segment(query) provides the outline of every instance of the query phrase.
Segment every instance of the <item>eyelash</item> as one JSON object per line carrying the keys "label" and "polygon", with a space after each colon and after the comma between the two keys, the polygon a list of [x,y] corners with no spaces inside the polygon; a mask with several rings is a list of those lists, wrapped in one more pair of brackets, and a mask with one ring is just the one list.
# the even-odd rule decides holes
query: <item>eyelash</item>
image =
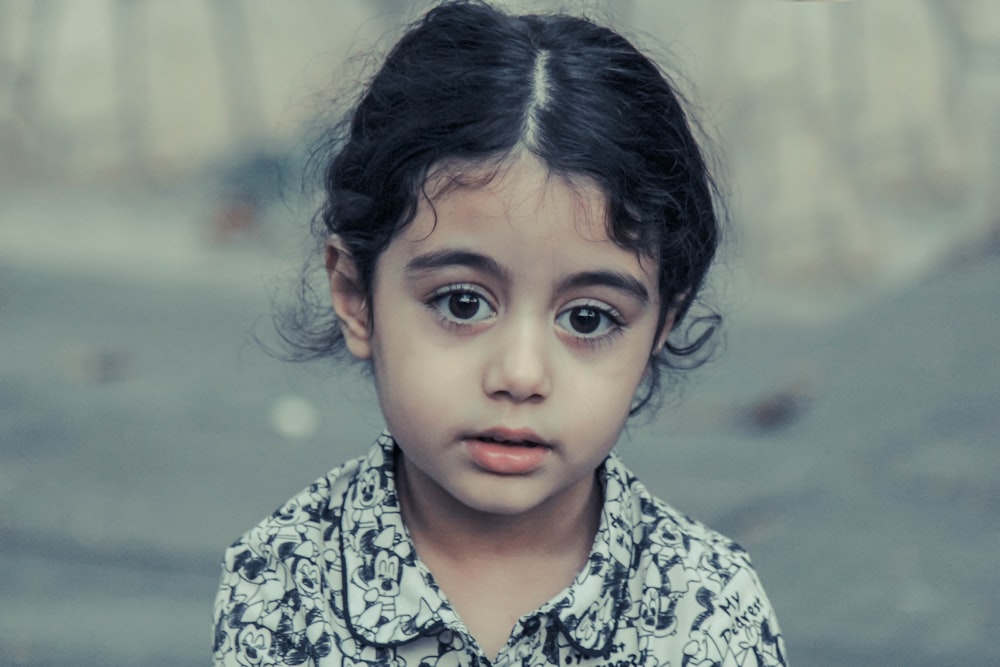
{"label": "eyelash", "polygon": [[[496,309],[485,295],[473,285],[465,283],[449,285],[441,288],[432,293],[425,304],[446,327],[457,329],[463,329],[474,325],[491,318],[496,315]],[[448,312],[448,304],[442,303],[447,299],[462,295],[471,296],[479,300],[480,307],[484,305],[491,311],[486,317],[479,320],[464,319],[458,318]]]}
{"label": "eyelash", "polygon": [[618,336],[622,334],[626,326],[624,319],[618,311],[601,302],[593,301],[585,301],[574,304],[558,313],[556,317],[557,324],[563,316],[571,316],[573,312],[583,309],[593,310],[601,320],[598,326],[605,325],[607,330],[597,335],[582,335],[573,331],[567,327],[559,326],[576,340],[593,348],[598,348],[611,342]]}
{"label": "eyelash", "polygon": [[[576,341],[595,349],[609,343],[616,337],[622,334],[627,325],[618,311],[601,302],[593,301],[583,301],[563,309],[556,316],[556,323]],[[433,292],[424,304],[446,327],[458,330],[470,327],[495,317],[497,310],[481,290],[472,284],[463,283],[445,286]],[[570,326],[559,324],[559,320],[583,309],[593,310],[600,319],[597,328],[605,327],[606,331],[596,335],[590,335],[573,331]],[[470,296],[478,300],[477,312],[473,315],[479,315],[478,310],[485,306],[490,312],[476,320],[469,318],[460,318],[449,312],[450,300],[457,296]]]}

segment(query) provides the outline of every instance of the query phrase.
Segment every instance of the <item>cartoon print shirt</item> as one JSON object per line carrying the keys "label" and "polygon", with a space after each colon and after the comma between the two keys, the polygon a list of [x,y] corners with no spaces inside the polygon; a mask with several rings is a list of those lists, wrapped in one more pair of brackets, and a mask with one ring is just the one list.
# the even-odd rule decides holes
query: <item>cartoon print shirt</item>
{"label": "cartoon print shirt", "polygon": [[654,498],[613,453],[600,469],[605,498],[598,532],[588,562],[571,585],[545,605],[519,619],[498,656],[485,656],[415,552],[401,517],[393,476],[395,442],[383,433],[365,457],[346,463],[311,485],[227,549],[215,611],[214,663],[218,666],[296,665],[323,666],[451,667],[472,666],[563,667],[567,666],[736,667],[785,665],[785,650],[776,619],[746,553],[737,545]]}

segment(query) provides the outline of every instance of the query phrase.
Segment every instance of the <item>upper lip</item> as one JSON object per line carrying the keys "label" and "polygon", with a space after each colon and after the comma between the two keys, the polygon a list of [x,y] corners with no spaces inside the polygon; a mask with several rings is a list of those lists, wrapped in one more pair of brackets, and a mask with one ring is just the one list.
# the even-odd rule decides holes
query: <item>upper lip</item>
{"label": "upper lip", "polygon": [[478,439],[487,439],[509,444],[527,443],[536,445],[551,446],[543,438],[530,429],[524,428],[517,428],[495,427],[473,434],[471,437]]}

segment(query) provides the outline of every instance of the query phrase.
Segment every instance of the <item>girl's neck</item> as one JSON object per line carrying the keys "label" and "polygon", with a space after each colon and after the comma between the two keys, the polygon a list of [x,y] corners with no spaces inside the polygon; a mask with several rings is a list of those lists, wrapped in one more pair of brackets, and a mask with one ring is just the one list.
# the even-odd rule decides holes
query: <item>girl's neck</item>
{"label": "girl's neck", "polygon": [[403,516],[417,553],[486,655],[496,656],[506,641],[518,618],[543,604],[569,585],[585,565],[597,530],[601,511],[601,486],[593,475],[593,482],[528,512],[515,515],[491,514],[469,508],[418,472],[408,471],[404,456],[398,452],[396,464],[397,487]]}

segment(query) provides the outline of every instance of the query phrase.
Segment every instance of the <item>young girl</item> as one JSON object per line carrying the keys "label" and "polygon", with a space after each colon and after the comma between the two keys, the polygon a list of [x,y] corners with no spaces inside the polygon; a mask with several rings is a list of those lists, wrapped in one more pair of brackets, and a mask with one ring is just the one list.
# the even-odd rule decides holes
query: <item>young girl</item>
{"label": "young girl", "polygon": [[653,63],[617,34],[578,17],[512,16],[477,2],[448,2],[429,12],[397,43],[336,138],[325,177],[326,200],[319,218],[333,308],[328,327],[303,322],[306,349],[318,355],[346,351],[370,365],[387,428],[365,456],[332,470],[235,543],[227,552],[215,612],[215,660],[218,665],[388,665],[407,667],[474,665],[785,665],[784,647],[775,616],[743,549],[653,497],[611,451],[629,417],[655,397],[662,367],[675,368],[705,342],[684,343],[681,326],[716,250],[718,231],[711,179],[673,87]]}

